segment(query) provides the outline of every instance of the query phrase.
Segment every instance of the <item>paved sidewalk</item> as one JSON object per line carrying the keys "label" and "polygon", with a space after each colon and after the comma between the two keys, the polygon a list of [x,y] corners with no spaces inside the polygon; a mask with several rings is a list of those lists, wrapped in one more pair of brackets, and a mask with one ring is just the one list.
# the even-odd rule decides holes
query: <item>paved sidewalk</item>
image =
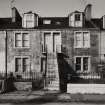
{"label": "paved sidewalk", "polygon": [[25,102],[29,103],[27,102],[32,103],[36,103],[51,102],[90,102],[99,103],[97,102],[101,103],[105,103],[105,94],[101,95],[102,94],[74,94],[60,93],[56,91],[46,91],[40,90],[42,91],[19,91],[13,92],[2,94],[0,94],[0,103],[12,102],[13,103],[27,103]]}

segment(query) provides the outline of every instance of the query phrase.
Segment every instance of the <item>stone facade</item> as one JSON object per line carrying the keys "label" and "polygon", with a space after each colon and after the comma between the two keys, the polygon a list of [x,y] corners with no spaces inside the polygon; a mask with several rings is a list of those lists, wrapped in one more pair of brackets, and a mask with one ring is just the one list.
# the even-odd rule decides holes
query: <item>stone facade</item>
{"label": "stone facade", "polygon": [[[12,30],[8,30],[7,33],[7,50],[8,48],[7,53],[7,66],[8,70],[6,71],[11,72],[15,72],[15,57],[21,56],[25,56],[29,57],[30,61],[30,69],[33,71],[40,72],[41,70],[40,66],[41,64],[41,58],[40,60],[41,56],[41,48],[40,46],[41,44],[40,31],[36,30],[28,30],[18,29],[14,29]],[[18,32],[25,32],[27,33],[28,31],[29,37],[30,47],[28,48],[17,48],[14,46],[15,40],[15,33]]]}

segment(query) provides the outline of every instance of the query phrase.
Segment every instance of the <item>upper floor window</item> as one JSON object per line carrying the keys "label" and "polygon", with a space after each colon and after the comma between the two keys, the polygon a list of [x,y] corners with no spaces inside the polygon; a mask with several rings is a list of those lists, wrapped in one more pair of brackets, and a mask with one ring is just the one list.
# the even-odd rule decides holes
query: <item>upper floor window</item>
{"label": "upper floor window", "polygon": [[30,43],[29,38],[29,34],[27,33],[15,33],[15,47],[21,48],[25,48],[30,47],[29,41]]}
{"label": "upper floor window", "polygon": [[86,31],[86,32],[77,31],[76,33],[75,31],[75,33],[74,37],[75,35],[74,40],[74,47],[77,48],[90,48],[90,33]]}
{"label": "upper floor window", "polygon": [[79,14],[75,14],[75,21],[80,21],[81,19],[81,15]]}

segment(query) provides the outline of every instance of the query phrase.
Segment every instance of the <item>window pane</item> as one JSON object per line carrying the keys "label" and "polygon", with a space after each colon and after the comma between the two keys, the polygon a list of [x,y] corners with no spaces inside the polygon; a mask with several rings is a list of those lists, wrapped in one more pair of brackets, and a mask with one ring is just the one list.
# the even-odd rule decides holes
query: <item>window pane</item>
{"label": "window pane", "polygon": [[23,40],[29,40],[29,34],[25,33],[23,33]]}
{"label": "window pane", "polygon": [[75,21],[80,21],[80,14],[75,14]]}
{"label": "window pane", "polygon": [[53,35],[56,35],[54,36],[59,35],[61,34],[58,32],[59,33],[55,32],[54,32]]}
{"label": "window pane", "polygon": [[16,33],[15,36],[15,47],[21,47],[22,45],[22,37],[21,33]]}
{"label": "window pane", "polygon": [[88,32],[84,32],[83,35],[84,39],[83,37],[84,40],[89,40],[89,33]]}
{"label": "window pane", "polygon": [[76,32],[76,39],[78,40],[82,40],[82,33],[80,32]]}
{"label": "window pane", "polygon": [[76,42],[76,46],[79,47],[83,46],[82,45],[82,42],[78,40]]}
{"label": "window pane", "polygon": [[83,37],[82,39],[82,33],[80,32],[76,32],[75,43],[76,47],[82,47],[83,41],[82,42]]}
{"label": "window pane", "polygon": [[29,59],[28,58],[24,58],[23,61],[23,72],[28,71],[29,71],[29,67],[30,67],[29,63]]}
{"label": "window pane", "polygon": [[31,14],[27,14],[26,16],[26,20],[32,20],[33,19],[33,15]]}
{"label": "window pane", "polygon": [[43,24],[51,24],[51,20],[45,20],[44,19]]}
{"label": "window pane", "polygon": [[16,58],[15,61],[15,72],[17,72],[21,71],[21,65],[22,67],[21,62],[21,58]]}
{"label": "window pane", "polygon": [[88,70],[88,57],[84,57],[83,60],[83,70],[86,71]]}
{"label": "window pane", "polygon": [[90,38],[88,37],[90,37],[88,32],[84,32],[83,35],[83,46],[85,47],[89,47],[90,45]]}
{"label": "window pane", "polygon": [[26,21],[26,27],[34,27],[34,22],[32,21]]}
{"label": "window pane", "polygon": [[16,58],[16,63],[17,65],[21,65],[21,58]]}
{"label": "window pane", "polygon": [[29,41],[25,40],[27,41],[23,41],[23,47],[29,47]]}
{"label": "window pane", "polygon": [[76,59],[76,71],[80,71],[81,69],[81,59],[82,58],[78,57]]}
{"label": "window pane", "polygon": [[15,43],[15,47],[22,47],[22,41],[17,40]]}
{"label": "window pane", "polygon": [[87,48],[88,48],[90,44],[88,43],[90,42],[85,40],[84,43],[84,47]]}
{"label": "window pane", "polygon": [[27,58],[23,58],[23,65],[28,65],[29,63],[29,59]]}
{"label": "window pane", "polygon": [[22,35],[20,33],[16,33],[15,36],[15,40],[22,40]]}
{"label": "window pane", "polygon": [[29,34],[25,33],[23,33],[23,47],[29,47]]}

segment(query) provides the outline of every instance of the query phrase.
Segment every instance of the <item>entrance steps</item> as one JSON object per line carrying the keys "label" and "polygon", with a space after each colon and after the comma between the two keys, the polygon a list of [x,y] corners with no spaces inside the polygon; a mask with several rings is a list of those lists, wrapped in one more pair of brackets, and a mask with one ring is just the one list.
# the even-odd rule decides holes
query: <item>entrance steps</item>
{"label": "entrance steps", "polygon": [[46,81],[46,88],[49,90],[59,90],[59,78],[58,65],[57,56],[56,52],[52,52],[54,53],[48,53],[47,56],[47,69],[46,78],[47,76]]}

